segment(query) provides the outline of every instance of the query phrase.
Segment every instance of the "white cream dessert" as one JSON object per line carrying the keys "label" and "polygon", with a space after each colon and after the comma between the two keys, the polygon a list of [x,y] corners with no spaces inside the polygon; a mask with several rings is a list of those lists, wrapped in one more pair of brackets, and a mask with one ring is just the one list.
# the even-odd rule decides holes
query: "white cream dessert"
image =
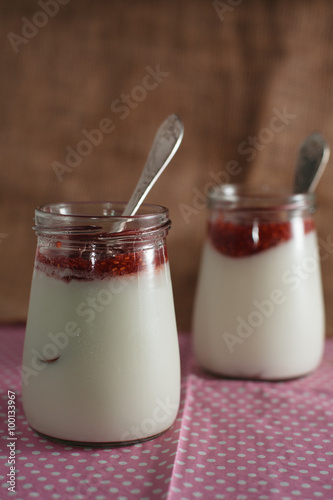
{"label": "white cream dessert", "polygon": [[261,227],[261,248],[254,250],[258,235],[248,233],[254,230],[241,225],[219,222],[211,227],[203,252],[194,311],[193,329],[195,354],[200,364],[209,371],[228,376],[271,380],[292,378],[308,373],[315,369],[321,361],[324,342],[324,313],[321,278],[316,233],[311,219],[304,221],[299,217],[292,222],[269,223]]}
{"label": "white cream dessert", "polygon": [[180,381],[179,350],[169,267],[165,247],[152,248],[95,261],[93,269],[85,269],[84,261],[75,258],[64,262],[56,258],[47,258],[40,251],[37,255],[32,285],[23,360],[22,382],[23,404],[28,421],[33,429],[50,437],[88,443],[116,443],[136,441],[155,436],[166,430],[173,424],[178,410]]}

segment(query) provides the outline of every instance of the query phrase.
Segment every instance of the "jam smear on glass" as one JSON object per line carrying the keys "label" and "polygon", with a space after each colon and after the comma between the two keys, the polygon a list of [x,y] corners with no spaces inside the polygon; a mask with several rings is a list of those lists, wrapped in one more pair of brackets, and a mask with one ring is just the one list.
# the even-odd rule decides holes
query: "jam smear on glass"
{"label": "jam smear on glass", "polygon": [[[225,255],[232,257],[243,257],[252,255],[263,251],[289,240],[293,237],[293,225],[291,221],[275,222],[277,221],[257,221],[253,224],[247,223],[244,224],[225,221],[222,217],[214,221],[210,221],[208,225],[208,235],[215,249]],[[314,230],[314,222],[312,218],[308,218],[304,220],[304,234]]]}

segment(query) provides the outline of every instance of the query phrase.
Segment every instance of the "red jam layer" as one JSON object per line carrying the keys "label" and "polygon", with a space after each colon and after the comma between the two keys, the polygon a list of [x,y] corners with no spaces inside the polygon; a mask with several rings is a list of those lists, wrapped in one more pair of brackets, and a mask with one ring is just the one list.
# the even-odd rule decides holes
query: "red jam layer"
{"label": "red jam layer", "polygon": [[[257,226],[249,224],[237,224],[230,222],[226,222],[222,218],[208,224],[208,234],[213,245],[220,253],[232,257],[243,257],[252,255],[263,251],[289,240],[293,237],[293,226],[292,222],[259,222]],[[308,233],[315,228],[314,222],[312,218],[308,218],[304,220],[304,234]]]}
{"label": "red jam layer", "polygon": [[[35,267],[50,276],[56,277],[68,282],[74,279],[90,281],[96,279],[102,279],[122,276],[145,270],[155,269],[168,261],[167,249],[165,245],[158,248],[150,248],[134,252],[118,254],[111,256],[97,255],[91,252],[80,255],[76,252],[68,253],[69,254],[46,250],[42,252],[38,248],[37,252]],[[59,242],[55,245],[60,249],[62,244]]]}

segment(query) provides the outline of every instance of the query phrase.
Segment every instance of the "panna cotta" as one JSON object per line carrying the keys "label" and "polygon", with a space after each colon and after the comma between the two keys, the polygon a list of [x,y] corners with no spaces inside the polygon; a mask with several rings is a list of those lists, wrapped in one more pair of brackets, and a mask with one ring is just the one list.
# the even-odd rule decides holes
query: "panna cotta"
{"label": "panna cotta", "polygon": [[34,430],[50,437],[81,443],[129,443],[154,437],[168,429],[174,422],[179,407],[180,385],[179,351],[170,273],[166,247],[163,241],[140,244],[138,248],[121,243],[119,248],[89,246],[89,252],[75,249],[66,250],[66,239],[60,239],[52,245],[40,245],[37,250],[32,284],[23,358],[22,375],[23,403],[28,422]]}
{"label": "panna cotta", "polygon": [[208,226],[208,234],[203,251],[194,309],[193,326],[194,349],[197,360],[204,368],[217,374],[234,377],[273,380],[285,379],[303,375],[315,369],[322,359],[325,327],[322,286],[317,239],[313,219],[296,216],[287,221],[251,220],[246,216],[235,221],[235,216],[229,218],[220,213],[211,219]]}

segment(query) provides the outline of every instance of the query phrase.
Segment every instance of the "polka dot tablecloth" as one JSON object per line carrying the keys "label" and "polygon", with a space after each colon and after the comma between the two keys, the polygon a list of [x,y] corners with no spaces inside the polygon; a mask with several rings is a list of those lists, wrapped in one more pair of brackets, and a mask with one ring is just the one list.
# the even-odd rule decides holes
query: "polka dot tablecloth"
{"label": "polka dot tablecloth", "polygon": [[[0,327],[1,355],[0,376],[1,382],[1,499],[59,499],[63,500],[150,499],[211,499],[254,500],[263,499],[292,500],[333,499],[333,339],[326,342],[325,356],[321,366],[315,373],[297,380],[273,383],[219,379],[202,372],[192,357],[190,335],[179,335],[182,363],[182,403],[176,423],[168,432],[154,440],[126,447],[114,448],[85,448],[56,444],[40,437],[29,428],[22,409],[20,377],[18,368],[22,354],[24,327]],[[8,390],[15,392],[16,418],[15,441],[15,492],[8,491],[9,457],[7,412],[8,406]]]}

